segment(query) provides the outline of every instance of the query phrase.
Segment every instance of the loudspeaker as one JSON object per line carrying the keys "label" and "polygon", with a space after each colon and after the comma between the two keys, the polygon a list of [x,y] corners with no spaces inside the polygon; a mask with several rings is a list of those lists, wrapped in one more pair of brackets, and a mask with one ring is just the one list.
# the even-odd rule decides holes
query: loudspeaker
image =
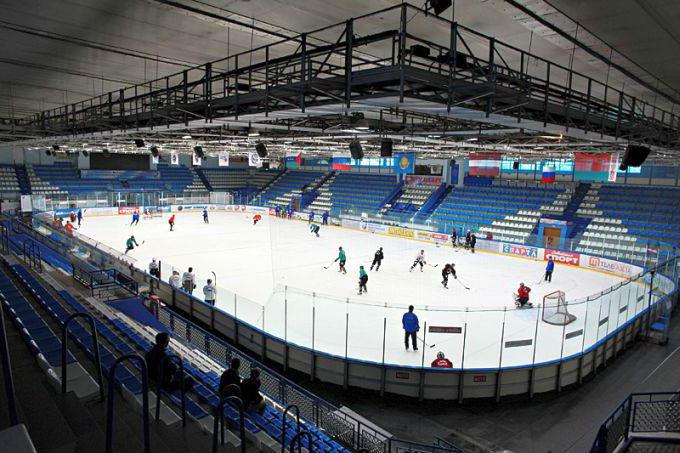
{"label": "loudspeaker", "polygon": [[106,157],[110,157],[110,153],[108,149],[103,149],[102,152],[105,158]]}
{"label": "loudspeaker", "polygon": [[390,139],[385,139],[381,141],[381,151],[380,153],[381,157],[391,157],[393,152],[393,141]]}
{"label": "loudspeaker", "polygon": [[434,14],[438,16],[452,5],[452,0],[429,0],[429,3],[433,10]]}
{"label": "loudspeaker", "polygon": [[86,150],[83,150],[82,153],[84,157],[87,157],[89,154],[90,153]]}
{"label": "loudspeaker", "polygon": [[621,163],[621,167],[640,167],[644,162],[652,150],[648,147],[639,145],[629,145],[625,153]]}
{"label": "loudspeaker", "polygon": [[513,170],[518,170],[519,168],[519,163],[518,161],[514,161],[512,166]]}
{"label": "loudspeaker", "polygon": [[56,144],[54,144],[53,146],[52,144],[52,148],[54,151],[58,151],[60,150],[60,146]]}
{"label": "loudspeaker", "polygon": [[159,151],[157,147],[155,146],[151,146],[150,150],[153,157],[159,157]]}
{"label": "loudspeaker", "polygon": [[141,148],[145,146],[145,143],[143,139],[135,139],[134,141],[135,145],[137,148]]}
{"label": "loudspeaker", "polygon": [[51,156],[52,154],[51,150],[49,149],[48,148],[45,152],[47,156]]}
{"label": "loudspeaker", "polygon": [[263,162],[262,163],[262,167],[260,167],[264,170],[268,170],[270,167],[270,163],[267,161]]}
{"label": "loudspeaker", "polygon": [[260,158],[265,158],[267,155],[267,151],[266,146],[262,143],[257,143],[256,148],[257,153]]}
{"label": "loudspeaker", "polygon": [[362,159],[364,156],[363,150],[360,143],[357,141],[352,141],[349,145],[350,152],[353,159]]}
{"label": "loudspeaker", "polygon": [[205,156],[203,150],[201,146],[196,146],[193,148],[197,157],[202,158]]}
{"label": "loudspeaker", "polygon": [[410,47],[410,51],[414,56],[422,58],[428,58],[430,55],[430,49],[427,47],[423,45],[417,44],[415,44]]}

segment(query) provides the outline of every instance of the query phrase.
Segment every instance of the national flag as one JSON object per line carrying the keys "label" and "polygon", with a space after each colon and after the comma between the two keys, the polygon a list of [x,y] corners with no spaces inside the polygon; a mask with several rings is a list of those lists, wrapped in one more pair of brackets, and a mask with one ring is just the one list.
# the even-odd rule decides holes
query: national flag
{"label": "national flag", "polygon": [[618,164],[618,153],[605,153],[599,154],[582,152],[574,153],[574,177],[578,180],[601,181],[615,181]]}
{"label": "national flag", "polygon": [[469,154],[469,170],[468,172],[469,176],[483,176],[492,177],[500,175],[501,157],[501,153],[491,152],[474,152]]}
{"label": "national flag", "polygon": [[302,167],[302,155],[300,151],[296,153],[287,153],[285,160],[285,168],[290,169],[298,169]]}
{"label": "national flag", "polygon": [[332,169],[335,170],[350,170],[351,164],[351,158],[349,157],[338,157],[334,156],[332,159]]}
{"label": "national flag", "polygon": [[415,173],[415,153],[394,153],[394,174],[411,174]]}
{"label": "national flag", "polygon": [[556,179],[555,168],[551,166],[543,166],[542,173],[542,178],[541,180],[543,184],[551,183],[555,182]]}

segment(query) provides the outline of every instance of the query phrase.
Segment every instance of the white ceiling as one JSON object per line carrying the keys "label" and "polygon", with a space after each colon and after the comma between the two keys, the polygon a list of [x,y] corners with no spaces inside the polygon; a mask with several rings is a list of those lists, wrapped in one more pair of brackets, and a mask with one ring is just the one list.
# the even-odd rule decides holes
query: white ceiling
{"label": "white ceiling", "polygon": [[[187,67],[218,59],[301,32],[344,21],[349,18],[400,3],[396,0],[171,0],[0,0],[0,107],[0,117],[17,117],[71,103],[125,86],[178,72]],[[575,20],[651,73],[660,77],[673,89],[680,90],[680,0],[547,0],[524,0],[523,4],[549,12],[546,18],[567,27],[570,21],[553,7]],[[455,0],[455,7],[442,14],[469,27],[521,48],[560,64],[569,65],[573,46],[522,18],[517,9],[500,0]],[[607,67],[583,51],[576,51],[573,68],[602,81],[607,78]],[[421,18],[412,18],[408,25],[423,36],[439,42],[447,42],[448,30],[444,25],[434,26]],[[655,96],[614,71],[610,72],[609,82],[653,102]],[[186,11],[172,3],[196,8],[207,14]],[[594,48],[605,52],[607,45],[591,43]],[[651,76],[636,68],[645,79],[652,80]],[[328,33],[328,40],[334,40],[338,36]],[[261,29],[254,33],[248,25]],[[636,67],[632,62],[624,62],[630,67]]]}

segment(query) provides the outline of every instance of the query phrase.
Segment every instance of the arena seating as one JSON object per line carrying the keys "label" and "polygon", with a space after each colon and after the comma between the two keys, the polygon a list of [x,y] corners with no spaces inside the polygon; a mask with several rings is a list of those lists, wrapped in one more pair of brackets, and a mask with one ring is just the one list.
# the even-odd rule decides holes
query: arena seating
{"label": "arena seating", "polygon": [[542,212],[546,211],[545,207],[552,207],[558,199],[558,195],[565,193],[565,188],[534,186],[492,185],[490,186],[466,186],[454,188],[431,215],[431,219],[440,222],[440,231],[450,232],[452,227],[458,228],[460,232],[468,229],[484,234],[490,233],[495,239],[522,242],[532,233],[537,224]]}
{"label": "arena seating", "polygon": [[346,212],[354,211],[372,213],[377,213],[381,208],[387,197],[397,189],[397,181],[395,175],[386,175],[345,172],[338,172],[330,177],[319,189],[320,194],[308,208],[317,211],[329,210],[332,215],[339,215]]}
{"label": "arena seating", "polygon": [[33,192],[46,194],[63,193],[104,192],[111,191],[162,191],[175,192],[206,191],[205,187],[196,173],[192,169],[182,166],[172,166],[165,164],[158,164],[157,170],[161,174],[158,178],[145,175],[142,171],[137,177],[124,181],[116,179],[82,178],[77,169],[70,161],[57,161],[52,165],[28,165],[27,169]]}
{"label": "arena seating", "polygon": [[384,213],[394,213],[398,214],[409,213],[414,213],[418,211],[432,194],[439,186],[440,184],[423,182],[419,182],[411,184],[405,184],[402,189],[400,195],[391,203],[383,208]]}
{"label": "arena seating", "polygon": [[220,167],[216,168],[207,168],[197,169],[197,171],[203,174],[214,191],[232,191],[242,189],[251,188],[259,191],[280,175],[280,172],[263,170],[255,171],[248,168],[237,168]]}
{"label": "arena seating", "polygon": [[17,176],[15,171],[15,167],[11,165],[0,165],[0,193],[17,193],[21,190]]}
{"label": "arena seating", "polygon": [[637,187],[613,185],[592,184],[577,212],[577,216],[593,218],[580,239],[578,250],[584,252],[601,252],[603,247],[614,250],[623,255],[635,254],[639,257],[647,254],[647,245],[664,242],[680,245],[680,212],[677,207],[680,202],[680,190],[676,188],[654,187]]}
{"label": "arena seating", "polygon": [[261,194],[262,203],[266,205],[278,205],[284,207],[288,206],[293,195],[301,193],[303,187],[314,188],[326,175],[326,173],[313,171],[308,171],[288,170],[265,190]]}

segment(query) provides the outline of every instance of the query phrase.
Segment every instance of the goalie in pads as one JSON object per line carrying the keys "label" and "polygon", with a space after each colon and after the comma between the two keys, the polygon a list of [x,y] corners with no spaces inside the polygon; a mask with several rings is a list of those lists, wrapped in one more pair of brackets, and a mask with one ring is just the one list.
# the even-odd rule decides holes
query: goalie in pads
{"label": "goalie in pads", "polygon": [[514,294],[515,303],[517,308],[533,307],[533,304],[529,302],[529,295],[531,291],[530,287],[523,285],[525,284],[521,282],[516,294]]}

